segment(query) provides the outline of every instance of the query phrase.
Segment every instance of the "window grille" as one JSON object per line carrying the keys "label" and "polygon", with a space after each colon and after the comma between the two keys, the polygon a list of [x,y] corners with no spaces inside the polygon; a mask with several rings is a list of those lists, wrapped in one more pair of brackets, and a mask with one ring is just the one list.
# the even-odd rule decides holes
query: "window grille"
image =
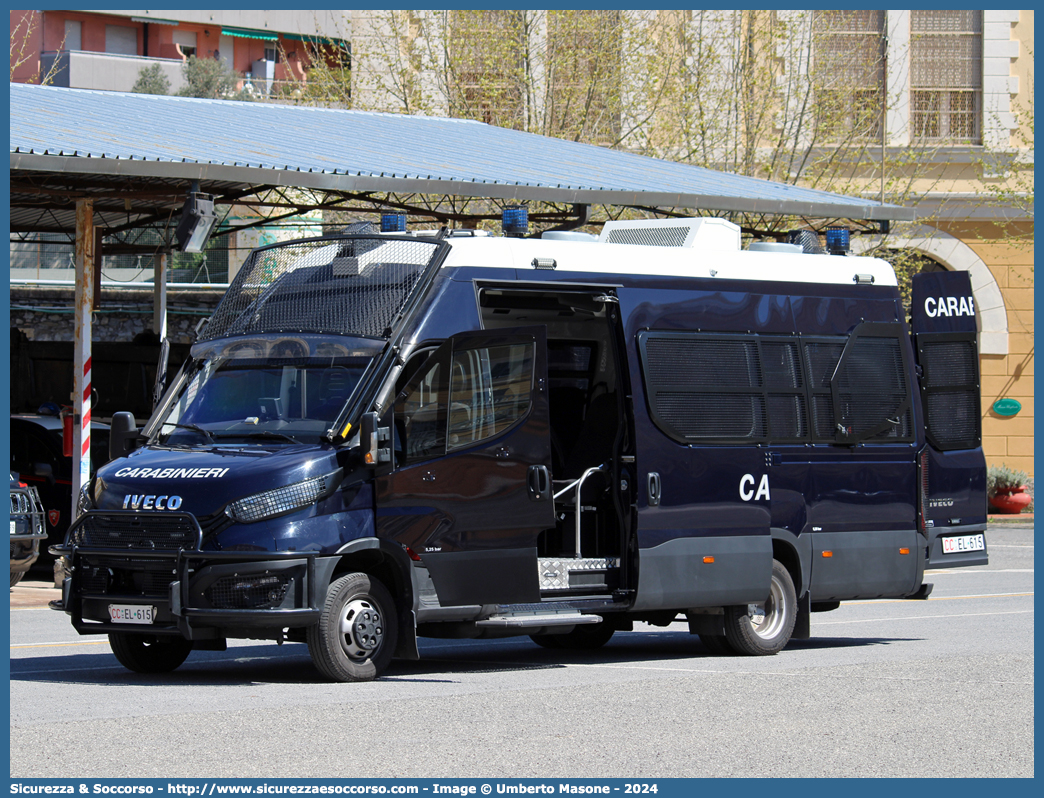
{"label": "window grille", "polygon": [[981,440],[981,419],[978,356],[974,334],[918,335],[919,361],[923,369],[921,384],[922,400],[925,408],[927,437],[934,447],[942,451],[977,448]]}
{"label": "window grille", "polygon": [[814,12],[813,28],[816,32],[814,40],[814,78],[817,90],[816,105],[820,125],[828,135],[875,140],[880,137],[884,105],[885,67],[884,11],[864,10],[825,10]]}
{"label": "window grille", "polygon": [[921,140],[957,144],[975,144],[981,142],[982,90],[982,11],[960,10],[913,10],[911,14],[911,98],[914,135]]}
{"label": "window grille", "polygon": [[794,337],[766,334],[727,335],[711,333],[655,331],[640,332],[638,339],[650,415],[657,427],[673,440],[687,444],[751,443],[756,442],[787,443],[803,442],[852,444],[865,441],[891,443],[912,441],[914,433],[907,365],[898,324],[862,323],[851,336]]}

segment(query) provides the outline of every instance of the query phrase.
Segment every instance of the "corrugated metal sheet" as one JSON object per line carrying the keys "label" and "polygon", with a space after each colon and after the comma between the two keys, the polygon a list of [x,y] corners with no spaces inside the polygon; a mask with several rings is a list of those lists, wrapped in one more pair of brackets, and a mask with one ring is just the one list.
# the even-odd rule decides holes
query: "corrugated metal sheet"
{"label": "corrugated metal sheet", "polygon": [[471,196],[602,204],[663,206],[877,220],[913,219],[911,209],[696,167],[462,120],[250,103],[92,91],[10,84],[11,169],[198,178],[346,190],[447,193]]}

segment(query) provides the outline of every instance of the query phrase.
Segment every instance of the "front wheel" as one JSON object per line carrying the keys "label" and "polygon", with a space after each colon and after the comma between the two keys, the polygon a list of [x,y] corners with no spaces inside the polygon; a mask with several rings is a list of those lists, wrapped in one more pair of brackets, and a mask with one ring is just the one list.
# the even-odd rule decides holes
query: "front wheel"
{"label": "front wheel", "polygon": [[769,655],[778,653],[789,641],[795,625],[797,613],[797,603],[796,592],[790,574],[780,562],[773,560],[769,595],[764,602],[726,608],[724,620],[726,642],[736,653],[748,655]]}
{"label": "front wheel", "polygon": [[154,636],[125,633],[110,633],[108,637],[111,649],[119,662],[126,668],[137,673],[152,674],[171,672],[179,667],[187,658],[193,647],[192,641],[179,637]]}
{"label": "front wheel", "polygon": [[351,573],[331,583],[319,622],[307,630],[307,641],[310,655],[317,669],[327,678],[339,682],[367,681],[376,678],[387,668],[395,649],[397,638],[396,608],[390,593],[380,581],[366,573]]}
{"label": "front wheel", "polygon": [[10,586],[13,587],[17,585],[22,578],[25,572],[11,570],[10,575]]}

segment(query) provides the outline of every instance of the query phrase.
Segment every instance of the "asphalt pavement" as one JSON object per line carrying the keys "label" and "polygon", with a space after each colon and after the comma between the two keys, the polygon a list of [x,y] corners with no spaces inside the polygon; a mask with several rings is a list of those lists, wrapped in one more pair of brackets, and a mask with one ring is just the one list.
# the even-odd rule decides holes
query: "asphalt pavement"
{"label": "asphalt pavement", "polygon": [[794,641],[777,657],[715,657],[679,622],[665,629],[640,625],[593,653],[544,650],[525,638],[490,641],[422,640],[420,662],[394,661],[385,678],[371,683],[333,684],[322,681],[302,645],[231,641],[228,652],[194,652],[176,672],[157,677],[130,673],[117,664],[104,638],[78,637],[65,616],[44,607],[57,591],[30,583],[11,591],[11,777],[497,777],[504,778],[607,777],[646,778],[733,776],[1031,777],[1034,773],[1033,532],[1027,525],[992,526],[988,534],[990,566],[928,572],[935,589],[928,601],[859,601],[812,617],[812,640]]}

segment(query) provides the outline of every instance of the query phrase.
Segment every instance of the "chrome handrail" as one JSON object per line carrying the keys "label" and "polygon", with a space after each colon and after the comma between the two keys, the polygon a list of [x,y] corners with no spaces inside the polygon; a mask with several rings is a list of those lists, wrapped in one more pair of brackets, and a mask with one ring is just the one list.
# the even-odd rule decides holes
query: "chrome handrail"
{"label": "chrome handrail", "polygon": [[581,477],[566,486],[553,495],[553,499],[557,499],[561,496],[567,493],[575,487],[576,491],[575,506],[574,512],[575,518],[575,559],[582,559],[581,548],[581,491],[583,483],[591,474],[601,471],[607,467],[607,464],[603,464],[596,467],[587,468]]}

